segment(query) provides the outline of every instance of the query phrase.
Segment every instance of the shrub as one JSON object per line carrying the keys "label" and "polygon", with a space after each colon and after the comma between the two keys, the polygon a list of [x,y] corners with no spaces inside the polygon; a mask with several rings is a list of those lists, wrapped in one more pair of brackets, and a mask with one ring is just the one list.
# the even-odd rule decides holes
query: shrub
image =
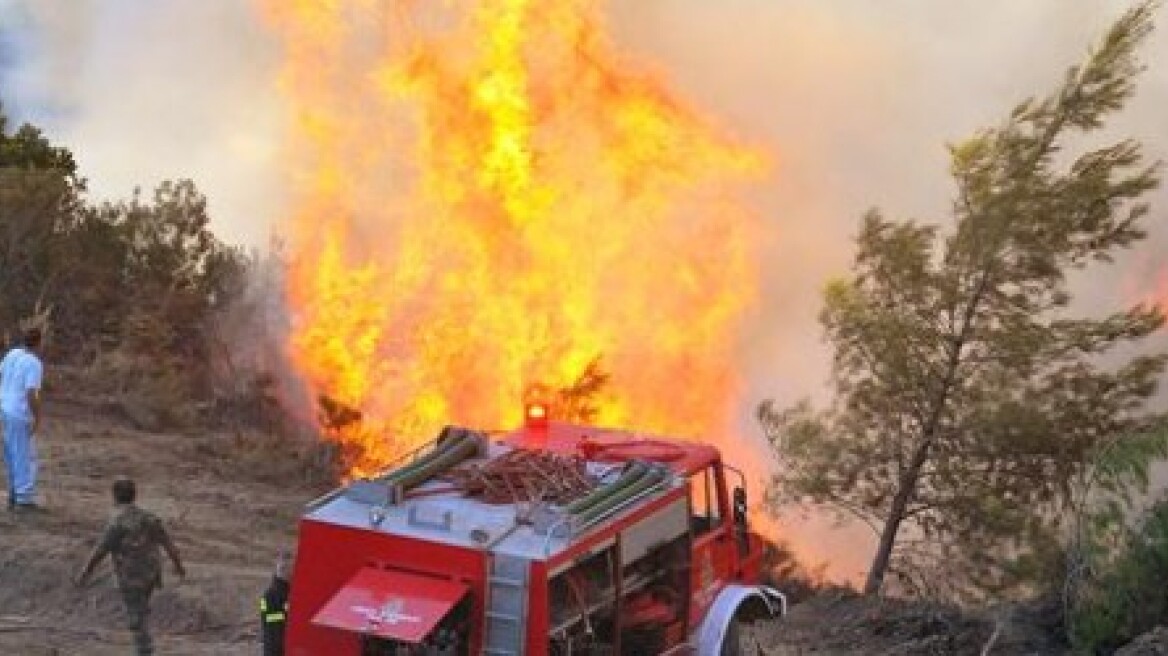
{"label": "shrub", "polygon": [[1168,621],[1168,590],[1164,587],[1168,577],[1168,498],[1162,498],[1150,508],[1137,526],[1125,530],[1119,541],[1119,549],[1111,559],[1096,566],[1096,571],[1088,573],[1088,579],[1080,586],[1068,617],[1072,644],[1078,649],[1090,652],[1108,652],[1123,645],[1157,625]]}

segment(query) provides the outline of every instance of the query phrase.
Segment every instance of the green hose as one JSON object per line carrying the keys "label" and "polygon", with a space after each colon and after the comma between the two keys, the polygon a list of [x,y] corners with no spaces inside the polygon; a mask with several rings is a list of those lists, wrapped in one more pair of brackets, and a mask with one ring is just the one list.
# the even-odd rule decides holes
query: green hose
{"label": "green hose", "polygon": [[397,479],[433,461],[441,455],[446,449],[445,445],[442,447],[436,447],[428,452],[424,455],[382,476],[378,480],[389,485],[393,485]]}
{"label": "green hose", "polygon": [[598,503],[576,515],[579,525],[586,525],[630,499],[659,484],[664,478],[662,470],[658,468],[649,468],[645,474],[629,485],[612,493]]}
{"label": "green hose", "polygon": [[629,485],[645,474],[648,468],[642,461],[632,461],[625,468],[617,480],[609,484],[596,488],[587,495],[568,504],[564,510],[570,514],[577,514],[594,505],[616,491]]}
{"label": "green hose", "polygon": [[[473,434],[465,431],[460,431],[450,438],[445,440],[440,436],[435,448],[424,455],[405,465],[392,471],[378,480],[390,486],[401,484],[402,479],[412,478],[419,471],[428,470],[432,465],[446,454],[458,448],[468,438],[473,438]],[[449,428],[443,430],[444,435]]]}
{"label": "green hose", "polygon": [[457,440],[452,440],[448,447],[437,457],[399,476],[394,477],[394,485],[400,486],[403,490],[407,490],[430,479],[434,476],[473,456],[478,450],[478,443],[472,434],[468,434]]}

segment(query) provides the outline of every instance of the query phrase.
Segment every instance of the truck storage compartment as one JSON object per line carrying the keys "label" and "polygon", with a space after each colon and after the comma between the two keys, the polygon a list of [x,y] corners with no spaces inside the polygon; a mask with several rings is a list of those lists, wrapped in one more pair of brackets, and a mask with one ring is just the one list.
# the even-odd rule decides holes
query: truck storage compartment
{"label": "truck storage compartment", "polygon": [[462,583],[395,570],[367,567],[358,571],[320,610],[313,619],[314,624],[361,635],[361,656],[379,656],[383,654],[397,656],[460,656],[468,653],[467,635],[469,618],[468,587]]}

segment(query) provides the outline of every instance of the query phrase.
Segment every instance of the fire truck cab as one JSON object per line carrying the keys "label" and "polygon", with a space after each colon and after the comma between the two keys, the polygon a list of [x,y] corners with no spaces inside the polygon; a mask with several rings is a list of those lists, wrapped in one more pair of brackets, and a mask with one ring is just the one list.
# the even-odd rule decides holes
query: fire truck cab
{"label": "fire truck cab", "polygon": [[[747,523],[745,481],[710,445],[548,421],[543,415],[529,416],[527,424],[512,433],[491,435],[450,426],[435,440],[374,479],[354,481],[310,504],[301,520],[296,562],[292,575],[287,647],[289,656],[464,655],[734,654],[737,648],[733,623],[745,613],[778,615],[785,612],[786,601],[777,591],[758,584],[764,544]],[[536,490],[509,502],[477,496],[450,484],[458,470],[480,471],[526,454],[528,466],[544,472],[549,461],[573,466],[546,477],[579,477],[583,492],[570,500],[548,501]],[[727,477],[734,476],[738,484],[730,490]]]}

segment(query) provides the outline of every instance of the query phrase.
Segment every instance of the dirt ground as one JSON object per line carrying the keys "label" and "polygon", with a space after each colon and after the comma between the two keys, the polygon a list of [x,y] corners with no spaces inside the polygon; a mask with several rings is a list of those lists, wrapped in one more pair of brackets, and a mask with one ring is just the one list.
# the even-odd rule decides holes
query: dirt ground
{"label": "dirt ground", "polygon": [[757,623],[742,633],[745,652],[754,656],[855,656],[866,655],[899,656],[978,656],[988,654],[1003,656],[1055,656],[1069,653],[1058,641],[1058,628],[1049,624],[1053,614],[1039,607],[1017,607],[980,613],[964,613],[943,604],[863,597],[848,591],[827,591],[795,606],[784,620]]}
{"label": "dirt ground", "polygon": [[[140,505],[161,515],[183,553],[189,577],[177,586],[172,576],[154,600],[152,621],[159,654],[232,656],[258,653],[256,597],[267,584],[276,553],[293,546],[297,516],[304,503],[324,490],[296,483],[298,476],[277,476],[281,444],[271,438],[243,437],[227,432],[172,434],[137,430],[116,404],[56,393],[46,405],[47,421],[39,442],[43,512],[32,514],[0,512],[0,654],[31,656],[51,654],[97,656],[132,653],[130,636],[122,627],[122,610],[108,560],[88,588],[76,589],[69,581],[92,547],[110,510],[109,484],[116,475],[128,474],[138,481]],[[979,654],[997,627],[993,621],[923,604],[872,601],[843,593],[821,595],[794,608],[787,620],[758,624],[744,634],[755,654],[778,656],[813,654]],[[994,654],[1060,654],[1042,643],[1042,637],[1006,629],[996,639]]]}
{"label": "dirt ground", "polygon": [[[303,505],[328,487],[299,484],[294,462],[280,457],[287,447],[275,438],[224,431],[181,434],[140,431],[117,405],[96,398],[70,397],[57,393],[46,404],[47,421],[39,440],[42,513],[0,513],[0,655],[26,656],[55,655],[101,656],[132,653],[130,634],[122,628],[122,609],[108,560],[87,589],[76,589],[70,581],[92,547],[110,511],[109,486],[115,476],[126,473],[138,481],[140,505],[161,515],[184,555],[189,577],[178,585],[171,576],[154,600],[152,623],[159,654],[182,656],[232,656],[258,653],[257,596],[268,583],[276,554],[294,546],[296,520]],[[755,624],[742,633],[747,652],[757,656],[850,655],[923,656],[997,654],[1064,654],[1040,610],[1020,608],[970,615],[936,604],[863,598],[845,591],[833,591],[794,606],[786,619]],[[1150,637],[1131,654],[1168,654],[1168,633]]]}
{"label": "dirt ground", "polygon": [[[45,654],[98,656],[132,653],[130,636],[122,627],[122,610],[108,558],[85,590],[70,583],[98,537],[110,509],[109,483],[119,474],[131,475],[138,483],[139,504],[161,516],[183,554],[189,576],[180,585],[169,575],[154,601],[152,621],[158,653],[180,655],[237,655],[258,653],[256,600],[268,581],[276,553],[293,546],[298,510],[319,491],[257,479],[246,472],[247,459],[234,457],[240,450],[240,438],[224,433],[195,435],[161,434],[133,430],[130,422],[100,402],[50,395],[46,402],[46,419],[39,442],[41,512],[14,514],[0,510],[0,654],[35,656]],[[272,445],[271,459],[278,456],[278,445]]]}

